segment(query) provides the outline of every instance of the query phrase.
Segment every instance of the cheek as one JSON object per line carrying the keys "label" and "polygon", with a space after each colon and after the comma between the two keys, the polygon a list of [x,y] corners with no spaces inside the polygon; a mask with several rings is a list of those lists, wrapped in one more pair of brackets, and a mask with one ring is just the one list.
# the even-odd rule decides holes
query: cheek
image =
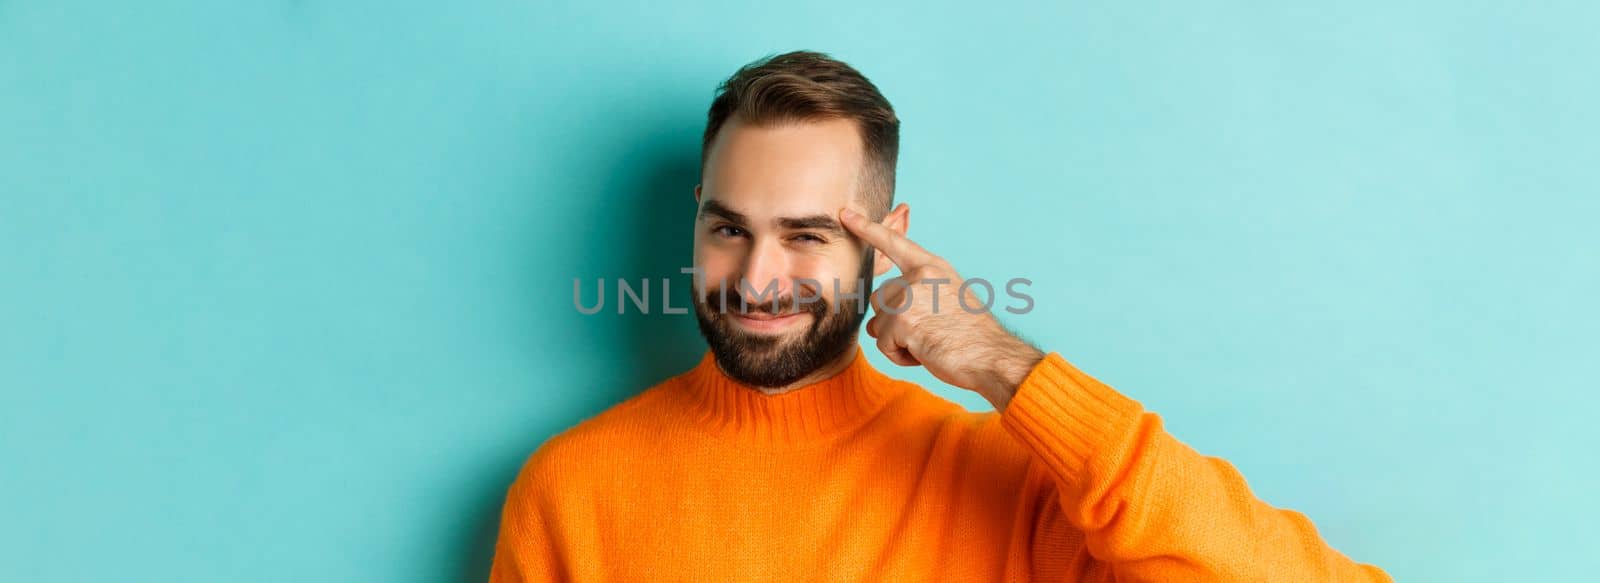
{"label": "cheek", "polygon": [[793,277],[813,279],[820,286],[819,295],[830,299],[834,297],[835,281],[839,290],[847,292],[857,288],[857,282],[853,279],[860,276],[856,272],[859,268],[858,262],[846,258],[819,255],[800,258],[796,258]]}
{"label": "cheek", "polygon": [[708,283],[713,285],[717,282],[724,279],[732,280],[738,276],[738,270],[742,259],[737,254],[717,249],[716,247],[697,244],[694,255],[694,267],[698,269]]}

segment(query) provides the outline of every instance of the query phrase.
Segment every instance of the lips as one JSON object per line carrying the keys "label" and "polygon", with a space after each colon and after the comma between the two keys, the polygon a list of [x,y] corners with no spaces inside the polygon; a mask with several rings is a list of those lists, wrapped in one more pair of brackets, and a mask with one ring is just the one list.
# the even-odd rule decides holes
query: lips
{"label": "lips", "polygon": [[746,314],[738,314],[738,316],[750,319],[759,320],[772,320],[795,316],[800,314],[774,314],[763,312],[753,312]]}
{"label": "lips", "polygon": [[763,312],[753,312],[748,314],[741,314],[737,313],[731,314],[734,320],[744,327],[756,330],[770,331],[783,329],[801,320],[805,313],[774,314]]}

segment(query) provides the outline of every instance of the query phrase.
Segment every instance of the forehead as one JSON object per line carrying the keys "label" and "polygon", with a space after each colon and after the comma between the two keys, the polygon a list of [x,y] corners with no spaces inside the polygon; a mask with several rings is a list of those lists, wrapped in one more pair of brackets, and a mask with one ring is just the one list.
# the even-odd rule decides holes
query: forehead
{"label": "forehead", "polygon": [[713,199],[728,207],[753,217],[784,216],[817,213],[831,214],[855,200],[863,161],[863,148],[854,122],[844,119],[793,122],[761,126],[748,125],[733,117],[719,132],[708,155],[702,186],[702,199]]}

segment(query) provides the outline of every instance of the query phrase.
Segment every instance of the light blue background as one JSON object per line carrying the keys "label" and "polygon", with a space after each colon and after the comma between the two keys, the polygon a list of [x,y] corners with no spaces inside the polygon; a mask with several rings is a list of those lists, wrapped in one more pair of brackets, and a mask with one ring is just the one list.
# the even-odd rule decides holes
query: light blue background
{"label": "light blue background", "polygon": [[[0,581],[474,581],[486,577],[503,492],[523,458],[550,435],[691,364],[703,349],[689,317],[578,315],[571,301],[572,278],[666,276],[688,262],[699,132],[714,85],[745,61],[796,47],[827,51],[863,69],[893,101],[904,121],[899,199],[912,203],[912,235],[971,276],[1033,278],[1037,309],[1008,323],[1159,412],[1182,440],[1237,464],[1261,498],[1308,514],[1335,548],[1408,581],[1572,581],[1600,571],[1596,476],[1600,181],[1599,15],[1590,2],[1248,3],[962,4],[539,2],[7,2],[0,7]],[[932,386],[932,378],[874,355],[876,365]],[[982,399],[942,386],[936,390],[976,409]]]}

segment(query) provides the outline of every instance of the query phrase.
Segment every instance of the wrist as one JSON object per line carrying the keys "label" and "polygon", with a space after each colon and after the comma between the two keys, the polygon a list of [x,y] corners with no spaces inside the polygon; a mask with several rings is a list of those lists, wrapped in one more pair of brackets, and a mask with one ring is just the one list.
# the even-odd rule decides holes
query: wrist
{"label": "wrist", "polygon": [[987,368],[984,385],[979,391],[991,404],[997,412],[1004,410],[1023,382],[1037,365],[1045,358],[1046,354],[1038,349],[1014,337],[1010,345],[999,351],[988,361],[992,364]]}

